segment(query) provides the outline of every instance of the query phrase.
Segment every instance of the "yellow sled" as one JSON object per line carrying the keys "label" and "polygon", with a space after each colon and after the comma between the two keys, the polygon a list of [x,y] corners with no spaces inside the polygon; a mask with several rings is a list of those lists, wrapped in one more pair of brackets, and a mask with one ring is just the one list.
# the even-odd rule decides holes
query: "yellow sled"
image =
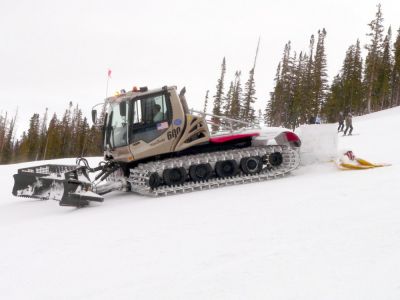
{"label": "yellow sled", "polygon": [[360,158],[356,158],[353,160],[359,164],[344,163],[339,160],[336,163],[339,168],[339,169],[346,170],[361,170],[374,168],[379,167],[390,166],[390,164],[376,164],[372,163]]}
{"label": "yellow sled", "polygon": [[355,157],[353,153],[350,150],[343,155],[347,155],[350,159],[350,161],[355,163],[349,163],[341,161],[340,157],[336,162],[336,164],[340,170],[363,170],[382,167],[389,166],[391,165],[389,164],[375,164],[365,160],[365,159]]}

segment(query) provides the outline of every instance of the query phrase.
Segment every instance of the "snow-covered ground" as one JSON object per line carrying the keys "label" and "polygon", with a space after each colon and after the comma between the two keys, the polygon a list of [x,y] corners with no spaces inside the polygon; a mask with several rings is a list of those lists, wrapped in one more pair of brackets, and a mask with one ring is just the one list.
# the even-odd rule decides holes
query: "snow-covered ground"
{"label": "snow-covered ground", "polygon": [[[0,299],[307,299],[400,299],[400,143],[398,129],[400,125],[400,107],[354,119],[354,137],[339,137],[339,147],[352,149],[357,156],[376,162],[393,163],[390,167],[361,171],[340,171],[330,162],[301,167],[286,178],[270,181],[160,198],[151,198],[125,193],[114,193],[106,196],[105,202],[82,209],[61,207],[54,201],[40,201],[12,197],[11,192],[13,182],[12,175],[18,168],[36,163],[0,166],[0,176],[2,187],[0,194]],[[64,164],[74,160],[62,160]]]}

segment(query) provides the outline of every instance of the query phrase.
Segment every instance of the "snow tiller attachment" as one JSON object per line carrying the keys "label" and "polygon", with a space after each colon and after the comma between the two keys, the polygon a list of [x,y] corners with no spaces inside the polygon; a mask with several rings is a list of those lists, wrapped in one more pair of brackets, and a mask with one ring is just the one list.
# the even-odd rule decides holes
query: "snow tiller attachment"
{"label": "snow tiller attachment", "polygon": [[87,173],[87,169],[85,166],[65,165],[56,165],[48,164],[39,166],[19,169],[17,174],[14,175],[14,185],[12,193],[16,196],[34,198],[45,200],[51,199],[60,201],[60,206],[73,206],[80,207],[88,205],[90,201],[103,202],[103,197],[91,191],[92,184]]}
{"label": "snow tiller attachment", "polygon": [[[100,196],[114,190],[119,190],[123,189],[123,182],[119,181],[107,181],[98,186],[95,182],[104,180],[119,168],[118,164],[114,162],[104,162],[94,168],[90,168],[86,159],[78,157],[76,165],[59,165],[49,164],[19,169],[17,174],[14,175],[14,185],[12,194],[19,197],[34,198],[44,200],[57,200],[61,206],[83,207],[88,205],[90,201],[103,202],[104,198]],[[89,173],[98,172],[93,181],[90,180]]]}

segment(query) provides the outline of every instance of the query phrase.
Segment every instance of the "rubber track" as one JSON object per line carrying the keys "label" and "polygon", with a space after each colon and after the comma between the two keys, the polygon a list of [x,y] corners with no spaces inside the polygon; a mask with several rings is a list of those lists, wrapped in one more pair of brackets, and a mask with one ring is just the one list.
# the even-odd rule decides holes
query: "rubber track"
{"label": "rubber track", "polygon": [[[258,146],[241,149],[227,151],[215,152],[203,154],[191,155],[159,161],[150,162],[145,164],[141,164],[135,168],[130,170],[130,176],[128,180],[131,186],[131,191],[148,196],[163,196],[181,193],[194,192],[192,191],[211,189],[220,187],[268,180],[283,177],[299,166],[300,160],[298,151],[288,146]],[[175,186],[161,186],[156,189],[151,189],[147,184],[151,173],[156,172],[162,177],[163,171],[168,168],[183,167],[188,171],[191,165],[203,163],[210,163],[213,168],[216,162],[219,161],[234,159],[239,163],[242,157],[259,156],[263,157],[275,152],[280,152],[283,158],[283,162],[279,167],[274,167],[269,164],[265,165],[261,172],[253,175],[248,175],[241,173],[235,177],[217,178],[213,178],[209,180],[200,182],[188,181],[181,185]]]}

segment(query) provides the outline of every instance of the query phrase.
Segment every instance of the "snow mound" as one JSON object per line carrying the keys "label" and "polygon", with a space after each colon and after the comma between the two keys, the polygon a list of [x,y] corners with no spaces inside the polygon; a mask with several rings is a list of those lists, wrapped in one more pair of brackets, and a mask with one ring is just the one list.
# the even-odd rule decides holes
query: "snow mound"
{"label": "snow mound", "polygon": [[315,124],[313,125],[302,125],[296,133],[299,131],[299,135],[302,142],[302,145],[300,149],[301,161],[301,165],[306,165],[316,163],[327,162],[331,161],[335,159],[337,155],[338,141],[338,136],[337,129],[336,125],[332,124]]}

